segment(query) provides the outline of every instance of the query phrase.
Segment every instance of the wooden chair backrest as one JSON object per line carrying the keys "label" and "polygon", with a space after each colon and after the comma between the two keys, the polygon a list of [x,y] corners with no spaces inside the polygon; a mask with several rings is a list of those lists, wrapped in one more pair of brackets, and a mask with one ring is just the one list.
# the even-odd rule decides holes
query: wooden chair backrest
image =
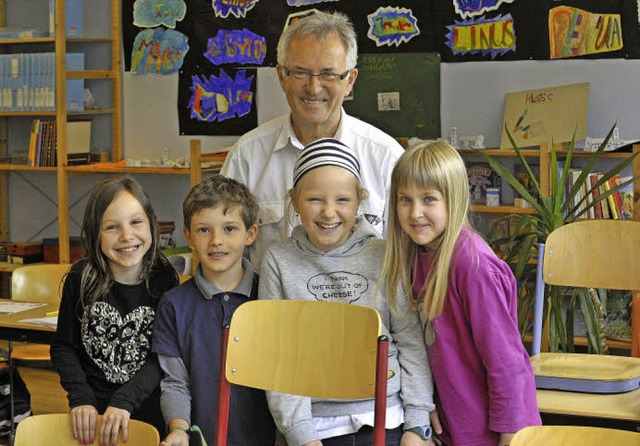
{"label": "wooden chair backrest", "polygon": [[640,222],[615,220],[588,220],[565,225],[554,231],[548,236],[545,246],[543,269],[543,279],[545,283],[553,285],[630,290],[634,291],[632,310],[632,356],[640,357]]}
{"label": "wooden chair backrest", "polygon": [[[14,446],[78,446],[78,440],[73,438],[69,413],[62,414],[52,414],[34,415],[26,418],[19,423],[16,433]],[[129,437],[127,443],[122,442],[121,435],[118,441],[117,446],[145,446],[158,445],[160,441],[158,432],[154,426],[135,420],[129,420]],[[96,429],[98,432],[103,418],[99,415]]]}
{"label": "wooden chair backrest", "polygon": [[27,265],[14,270],[11,277],[11,296],[13,300],[36,302],[55,303],[60,301],[62,290],[63,280],[70,267],[70,264],[39,264],[37,265]]}
{"label": "wooden chair backrest", "polygon": [[372,398],[375,393],[377,339],[381,332],[380,316],[375,309],[342,303],[295,300],[263,300],[249,302],[239,307],[233,315],[230,328],[226,366],[226,376],[229,382],[251,387],[285,393],[321,398],[343,399]]}
{"label": "wooden chair backrest", "polygon": [[510,442],[510,446],[592,446],[615,445],[640,445],[640,433],[615,429],[581,426],[531,426],[520,430]]}
{"label": "wooden chair backrest", "polygon": [[589,220],[564,225],[550,234],[546,242],[543,273],[545,282],[552,285],[557,285],[625,290],[640,290],[640,222],[613,220]]}

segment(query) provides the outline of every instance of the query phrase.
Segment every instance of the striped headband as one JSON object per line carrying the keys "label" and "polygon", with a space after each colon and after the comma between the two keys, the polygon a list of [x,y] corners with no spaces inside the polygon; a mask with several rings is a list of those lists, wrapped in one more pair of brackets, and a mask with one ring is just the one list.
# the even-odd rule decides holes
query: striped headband
{"label": "striped headband", "polygon": [[295,187],[302,177],[310,171],[316,168],[330,165],[343,168],[351,172],[360,183],[361,181],[360,164],[358,159],[354,152],[347,146],[338,140],[330,138],[324,138],[315,141],[307,145],[302,151],[295,165],[293,186]]}

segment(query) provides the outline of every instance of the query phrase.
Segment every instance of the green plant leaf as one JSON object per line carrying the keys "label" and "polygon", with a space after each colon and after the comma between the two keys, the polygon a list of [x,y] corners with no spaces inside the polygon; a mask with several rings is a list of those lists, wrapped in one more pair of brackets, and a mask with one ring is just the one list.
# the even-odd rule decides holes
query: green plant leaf
{"label": "green plant leaf", "polygon": [[531,169],[529,164],[526,159],[522,154],[520,150],[517,146],[510,131],[505,122],[505,129],[506,133],[511,145],[515,152],[520,162],[523,166],[527,175],[529,182],[533,185],[538,196],[542,196],[541,190],[538,179]]}

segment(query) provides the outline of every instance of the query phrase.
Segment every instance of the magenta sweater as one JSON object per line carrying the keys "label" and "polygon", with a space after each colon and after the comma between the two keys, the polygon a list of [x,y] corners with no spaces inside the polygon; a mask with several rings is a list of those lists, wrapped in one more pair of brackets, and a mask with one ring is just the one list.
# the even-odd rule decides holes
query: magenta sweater
{"label": "magenta sweater", "polygon": [[[445,440],[450,446],[495,446],[500,432],[515,432],[525,426],[542,424],[537,407],[535,383],[529,358],[520,338],[517,322],[517,302],[516,281],[507,264],[496,257],[489,247],[485,245],[478,235],[464,227],[456,245],[452,266],[447,299],[442,314],[433,321],[435,340],[427,349],[438,395],[437,408],[446,431]],[[420,253],[414,273],[414,288],[419,291],[424,285],[431,260],[431,252]]]}

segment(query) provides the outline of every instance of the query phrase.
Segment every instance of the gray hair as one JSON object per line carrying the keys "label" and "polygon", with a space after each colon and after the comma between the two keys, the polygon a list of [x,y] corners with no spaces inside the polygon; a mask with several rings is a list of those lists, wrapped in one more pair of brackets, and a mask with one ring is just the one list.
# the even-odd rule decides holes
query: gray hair
{"label": "gray hair", "polygon": [[280,38],[277,48],[277,61],[279,65],[284,66],[287,52],[292,39],[297,36],[304,37],[309,36],[313,36],[321,41],[326,39],[331,36],[336,35],[340,38],[344,46],[346,55],[345,60],[345,66],[349,71],[357,66],[357,45],[356,34],[352,23],[348,17],[344,14],[339,12],[327,13],[319,12],[299,20],[285,29]]}

